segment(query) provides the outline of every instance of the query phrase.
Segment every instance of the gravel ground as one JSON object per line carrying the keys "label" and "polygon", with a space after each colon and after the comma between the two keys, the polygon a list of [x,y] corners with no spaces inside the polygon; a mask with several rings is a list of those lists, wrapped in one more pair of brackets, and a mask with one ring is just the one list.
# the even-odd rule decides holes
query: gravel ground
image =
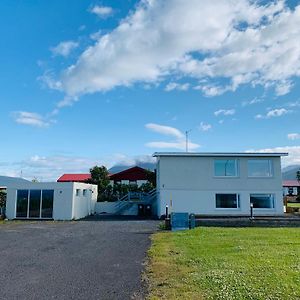
{"label": "gravel ground", "polygon": [[154,232],[158,225],[157,221],[125,221],[109,220],[105,221],[89,220],[90,221],[67,222],[12,222],[8,224],[0,225],[0,299],[145,299],[145,287],[142,283],[141,278],[146,252],[150,246],[150,234]]}

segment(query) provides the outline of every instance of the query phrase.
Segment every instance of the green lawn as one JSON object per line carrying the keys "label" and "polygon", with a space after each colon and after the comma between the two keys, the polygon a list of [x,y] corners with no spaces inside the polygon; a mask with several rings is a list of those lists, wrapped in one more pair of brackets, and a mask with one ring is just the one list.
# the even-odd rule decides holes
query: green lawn
{"label": "green lawn", "polygon": [[149,251],[149,263],[147,270],[150,288],[150,299],[248,299],[290,299],[300,299],[300,228],[223,228],[201,227],[193,230],[181,232],[160,232],[152,236],[152,246]]}
{"label": "green lawn", "polygon": [[300,208],[300,203],[287,203],[287,206],[290,207],[295,207]]}

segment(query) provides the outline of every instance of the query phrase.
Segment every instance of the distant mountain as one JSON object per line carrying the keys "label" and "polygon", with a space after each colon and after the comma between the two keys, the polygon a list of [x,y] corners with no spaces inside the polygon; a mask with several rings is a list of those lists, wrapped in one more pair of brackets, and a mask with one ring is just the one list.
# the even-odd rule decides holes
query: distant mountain
{"label": "distant mountain", "polygon": [[283,180],[296,180],[296,174],[298,170],[299,172],[300,168],[300,165],[290,165],[292,166],[285,167],[282,171],[282,176]]}
{"label": "distant mountain", "polygon": [[116,165],[109,169],[109,172],[114,174],[130,168],[136,166],[138,166],[142,168],[147,169],[153,172],[156,167],[156,163],[146,162],[138,162],[134,165]]}

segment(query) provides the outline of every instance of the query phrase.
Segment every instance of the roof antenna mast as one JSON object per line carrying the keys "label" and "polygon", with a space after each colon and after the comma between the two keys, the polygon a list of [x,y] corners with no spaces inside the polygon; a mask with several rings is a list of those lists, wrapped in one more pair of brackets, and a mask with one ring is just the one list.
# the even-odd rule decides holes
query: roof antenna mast
{"label": "roof antenna mast", "polygon": [[185,131],[186,141],[186,152],[188,152],[188,137],[189,131],[190,133],[192,129]]}

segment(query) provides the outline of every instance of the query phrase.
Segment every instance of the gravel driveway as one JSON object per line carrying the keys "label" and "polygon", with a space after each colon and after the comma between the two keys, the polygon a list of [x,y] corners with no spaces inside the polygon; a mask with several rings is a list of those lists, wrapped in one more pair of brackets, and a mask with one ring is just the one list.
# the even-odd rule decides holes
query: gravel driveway
{"label": "gravel driveway", "polygon": [[65,222],[25,222],[0,225],[0,299],[7,299],[145,299],[145,288],[140,280],[146,253],[150,245],[150,234],[157,229],[157,221],[91,221]]}

